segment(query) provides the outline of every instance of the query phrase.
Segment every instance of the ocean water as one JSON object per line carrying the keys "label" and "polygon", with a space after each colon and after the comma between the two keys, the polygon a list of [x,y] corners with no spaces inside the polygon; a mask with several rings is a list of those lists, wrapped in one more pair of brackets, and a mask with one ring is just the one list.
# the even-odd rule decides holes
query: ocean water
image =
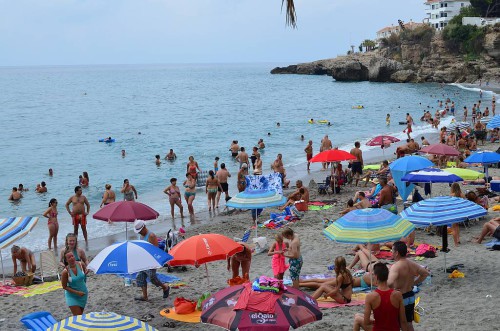
{"label": "ocean water", "polygon": [[[59,200],[60,244],[65,234],[72,231],[70,217],[63,206],[78,183],[78,177],[84,170],[90,174],[90,187],[83,191],[91,203],[91,215],[98,210],[105,183],[111,183],[117,193],[126,177],[136,187],[140,201],[148,204],[160,212],[161,219],[168,218],[170,212],[166,197],[162,192],[172,176],[184,180],[187,159],[192,154],[203,170],[211,170],[215,156],[219,156],[234,176],[238,165],[231,159],[228,147],[234,138],[249,151],[263,137],[267,147],[262,154],[265,173],[278,152],[284,154],[284,164],[289,168],[305,161],[303,150],[307,140],[312,139],[317,153],[320,139],[327,134],[336,146],[349,149],[356,139],[364,143],[371,137],[384,133],[406,138],[398,121],[404,121],[408,111],[417,122],[424,110],[435,111],[438,99],[449,97],[455,101],[458,113],[465,104],[469,107],[480,98],[477,91],[433,84],[339,83],[326,76],[273,75],[268,73],[274,64],[144,65],[25,67],[0,68],[0,103],[2,118],[0,122],[0,155],[2,160],[0,175],[0,218],[15,216],[40,216],[41,220],[33,232],[19,242],[35,249],[45,248],[48,232],[45,219],[41,217],[51,197]],[[122,226],[114,226],[89,218],[88,232],[91,239],[124,230]],[[13,186],[20,183],[30,190],[18,204],[7,201]],[[172,147],[179,158],[173,163],[164,161],[158,168],[154,162],[156,153],[163,157]],[[205,194],[200,190],[195,201],[197,211],[206,208]],[[48,194],[34,193],[37,182],[47,182]],[[421,134],[436,132],[429,125],[420,125],[414,129]],[[307,124],[310,118],[330,121],[333,125]],[[117,140],[112,144],[99,143],[98,139],[111,136]],[[484,93],[484,105],[491,104],[491,94]],[[392,125],[385,126],[386,113],[391,113]],[[48,177],[48,168],[54,168],[54,177]],[[365,109],[351,109],[356,105],[364,105]],[[121,149],[126,149],[126,158],[121,157]],[[229,191],[235,194],[236,186],[232,184]],[[290,177],[299,176],[295,171],[290,171]],[[301,141],[299,136],[304,134],[306,141]]]}

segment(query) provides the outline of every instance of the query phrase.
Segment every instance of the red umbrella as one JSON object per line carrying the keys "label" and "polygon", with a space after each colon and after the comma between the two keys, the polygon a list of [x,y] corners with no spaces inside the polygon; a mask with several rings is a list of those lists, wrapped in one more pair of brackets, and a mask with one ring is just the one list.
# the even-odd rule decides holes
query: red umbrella
{"label": "red umbrella", "polygon": [[[159,217],[159,213],[150,207],[142,203],[133,201],[119,201],[107,205],[102,208],[93,215],[93,218],[104,221],[121,222],[133,222],[138,219],[143,220],[153,220]],[[128,240],[128,233],[126,229],[126,236]]]}
{"label": "red umbrella", "polygon": [[356,157],[349,153],[345,151],[336,149],[330,149],[332,150],[323,151],[311,158],[310,162],[337,162],[351,160],[356,160]]}
{"label": "red umbrella", "polygon": [[373,138],[366,143],[367,146],[384,146],[391,143],[398,142],[401,140],[395,137],[385,135],[381,135]]}
{"label": "red umbrella", "polygon": [[[228,287],[218,292],[203,302],[201,319],[203,323],[207,323],[219,326],[228,330],[255,331],[259,330],[280,331],[290,330],[290,326],[295,329],[309,323],[317,321],[322,319],[322,312],[319,310],[317,302],[310,296],[296,289],[289,287],[286,290],[274,295],[269,293],[255,292],[251,290],[251,284]],[[259,296],[266,297],[272,296],[275,301],[274,306],[269,307],[266,312],[263,307],[253,307],[256,305],[247,305],[246,308],[235,309],[245,304],[239,300],[243,295],[248,298],[248,303],[255,302],[259,302]],[[251,299],[255,296],[255,300]]]}
{"label": "red umbrella", "polygon": [[439,143],[440,144],[435,144],[427,146],[421,149],[420,152],[423,153],[439,155],[448,156],[459,156],[460,152],[456,149],[454,147]]}

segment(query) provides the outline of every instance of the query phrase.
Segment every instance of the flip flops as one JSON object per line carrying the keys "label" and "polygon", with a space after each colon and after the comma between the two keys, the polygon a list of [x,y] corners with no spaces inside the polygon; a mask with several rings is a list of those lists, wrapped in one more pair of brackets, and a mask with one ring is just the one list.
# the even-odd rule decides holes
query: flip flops
{"label": "flip flops", "polygon": [[176,326],[174,322],[165,322],[165,323],[161,325],[164,327],[171,328],[175,328]]}
{"label": "flip flops", "polygon": [[144,322],[148,322],[152,320],[155,316],[151,314],[146,314],[144,315],[139,319]]}

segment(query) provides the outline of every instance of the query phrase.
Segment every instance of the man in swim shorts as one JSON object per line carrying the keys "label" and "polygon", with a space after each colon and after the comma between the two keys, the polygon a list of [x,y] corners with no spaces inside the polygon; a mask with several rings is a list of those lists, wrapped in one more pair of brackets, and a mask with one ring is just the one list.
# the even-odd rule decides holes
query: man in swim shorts
{"label": "man in swim shorts", "polygon": [[[89,213],[90,209],[90,205],[86,197],[82,194],[82,190],[81,186],[76,186],[74,190],[76,194],[69,198],[66,204],[66,209],[71,216],[73,221],[74,230],[74,234],[78,237],[78,229],[79,225],[81,226],[83,235],[86,242],[88,245],[88,241],[86,225],[87,224],[86,217]],[[72,210],[69,209],[70,204],[72,204]]]}
{"label": "man in swim shorts", "polygon": [[304,150],[306,154],[307,164],[307,169],[309,172],[310,168],[310,160],[312,159],[313,155],[313,148],[312,144],[313,144],[312,140],[309,140],[309,142],[305,149]]}
{"label": "man in swim shorts", "polygon": [[389,275],[387,283],[392,288],[400,291],[403,295],[403,301],[405,308],[405,313],[408,325],[408,330],[413,331],[414,329],[412,323],[414,317],[415,295],[413,291],[414,285],[422,283],[429,275],[429,271],[414,262],[407,259],[407,247],[405,243],[401,241],[396,241],[394,244],[392,249],[393,257],[396,262],[390,269]]}
{"label": "man in swim shorts", "polygon": [[219,206],[220,197],[222,192],[224,192],[226,202],[229,198],[228,189],[228,178],[232,176],[226,168],[225,163],[221,163],[220,168],[217,172],[216,175],[219,181],[220,185],[218,188],[218,190],[216,198],[216,205]]}
{"label": "man in swim shorts", "polygon": [[237,140],[233,140],[233,142],[231,144],[230,149],[232,157],[234,158],[238,156],[238,152],[240,148]]}
{"label": "man in swim shorts", "polygon": [[361,174],[362,176],[363,160],[362,152],[360,149],[360,142],[356,141],[354,145],[356,146],[352,149],[351,148],[350,154],[351,154],[356,157],[356,160],[352,162],[351,167],[351,169],[352,173],[356,180],[355,182],[355,186],[358,186],[359,181]]}
{"label": "man in swim shorts", "polygon": [[287,251],[285,251],[284,256],[289,258],[289,267],[290,277],[292,281],[294,288],[299,289],[299,282],[300,274],[303,263],[303,261],[300,250],[300,240],[297,234],[290,228],[287,228],[282,231],[282,236],[286,239],[290,241],[289,247]]}

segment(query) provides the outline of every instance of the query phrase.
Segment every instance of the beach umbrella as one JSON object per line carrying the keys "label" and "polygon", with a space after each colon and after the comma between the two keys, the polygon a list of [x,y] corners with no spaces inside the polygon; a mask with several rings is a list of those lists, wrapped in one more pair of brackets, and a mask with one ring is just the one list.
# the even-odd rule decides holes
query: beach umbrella
{"label": "beach umbrella", "polygon": [[485,151],[482,151],[472,154],[464,160],[464,162],[473,164],[474,163],[481,163],[484,167],[484,169],[486,181],[488,180],[488,165],[490,164],[499,163],[500,161],[500,154],[495,152]]}
{"label": "beach umbrella", "polygon": [[2,269],[3,279],[3,283],[5,283],[5,275],[3,262],[3,258],[1,250],[11,245],[15,242],[28,234],[34,227],[37,223],[39,219],[38,217],[13,217],[9,218],[0,219],[0,260]]}
{"label": "beach umbrella", "polygon": [[134,240],[130,241],[120,242],[107,247],[97,254],[93,260],[89,263],[88,268],[98,274],[130,274],[145,270],[161,268],[166,262],[172,260],[173,257],[147,241],[141,240]]}
{"label": "beach umbrella", "polygon": [[[256,210],[256,216],[257,216],[257,209],[262,209],[270,207],[282,206],[286,203],[287,199],[278,193],[274,191],[270,190],[252,190],[248,189],[235,195],[230,200],[226,202],[226,206],[231,208],[242,209]],[[257,217],[256,217],[255,224],[255,235],[257,238]]]}
{"label": "beach umbrella", "polygon": [[93,215],[93,218],[104,221],[121,222],[126,222],[126,239],[128,239],[128,223],[137,220],[153,220],[159,217],[159,213],[150,207],[142,203],[134,201],[118,201],[107,205],[102,208]]}
{"label": "beach umbrella", "polygon": [[449,146],[445,144],[439,143],[440,144],[435,144],[424,147],[418,152],[423,153],[436,155],[451,156],[459,156],[460,152],[455,148],[451,146]]}
{"label": "beach umbrella", "polygon": [[486,128],[491,130],[500,127],[500,115],[496,115],[490,120],[486,126]]}
{"label": "beach umbrella", "polygon": [[205,263],[221,260],[225,260],[229,257],[243,250],[242,245],[227,237],[219,234],[199,234],[186,239],[174,246],[169,252],[173,258],[169,263],[171,266],[190,265],[199,266],[204,263],[208,280],[208,269]]}
{"label": "beach umbrella", "polygon": [[82,315],[72,316],[60,321],[46,330],[49,331],[73,331],[80,330],[84,331],[97,330],[136,331],[134,330],[154,331],[158,330],[146,323],[134,318],[117,314],[112,312],[92,312]]}
{"label": "beach umbrella", "polygon": [[250,309],[238,309],[237,303],[242,294],[252,297],[254,295],[262,295],[262,293],[252,291],[251,284],[228,287],[216,293],[203,302],[201,320],[204,323],[216,325],[229,330],[252,331],[256,330],[285,331],[291,327],[295,329],[302,326],[322,319],[322,314],[315,299],[301,291],[290,287],[276,294],[277,299],[271,309],[259,311],[258,307]]}
{"label": "beach umbrella", "polygon": [[457,175],[452,173],[435,168],[427,168],[420,170],[411,172],[402,177],[400,180],[413,183],[452,183],[460,181],[463,181],[463,179]]}
{"label": "beach umbrella", "polygon": [[471,125],[470,123],[466,122],[453,122],[447,127],[446,131],[449,132],[455,132],[457,128],[461,131],[470,127]]}
{"label": "beach umbrella", "polygon": [[[319,153],[312,158],[309,162],[319,162],[323,163],[328,162],[339,162],[352,160],[356,160],[357,158],[353,155],[345,151],[336,149],[330,149],[332,150],[327,150]],[[334,169],[332,166],[332,176],[334,184],[334,187],[336,187],[335,182],[335,176],[333,176],[333,173]]]}
{"label": "beach umbrella", "polygon": [[480,172],[469,169],[457,168],[444,168],[446,169],[442,169],[447,172],[452,173],[460,177],[464,180],[475,180],[480,178],[484,178],[484,174]]}
{"label": "beach umbrella", "polygon": [[401,181],[401,178],[408,173],[412,171],[420,170],[425,168],[435,166],[432,162],[426,158],[419,156],[404,156],[390,163],[389,166],[392,175],[396,186],[398,188],[398,192],[404,201],[408,198],[414,187],[414,184],[409,185],[405,182]]}
{"label": "beach umbrella", "polygon": [[[445,226],[464,221],[468,219],[480,217],[486,215],[487,211],[479,205],[468,200],[460,198],[447,196],[440,196],[420,201],[410,206],[401,212],[400,216],[408,220],[414,224],[424,226]],[[447,234],[446,229],[443,230],[443,244]],[[446,254],[445,256],[445,270],[446,268]]]}
{"label": "beach umbrella", "polygon": [[368,146],[384,146],[384,145],[400,141],[401,140],[397,138],[392,136],[384,135],[379,135],[381,136],[377,136],[369,140],[366,144]]}

